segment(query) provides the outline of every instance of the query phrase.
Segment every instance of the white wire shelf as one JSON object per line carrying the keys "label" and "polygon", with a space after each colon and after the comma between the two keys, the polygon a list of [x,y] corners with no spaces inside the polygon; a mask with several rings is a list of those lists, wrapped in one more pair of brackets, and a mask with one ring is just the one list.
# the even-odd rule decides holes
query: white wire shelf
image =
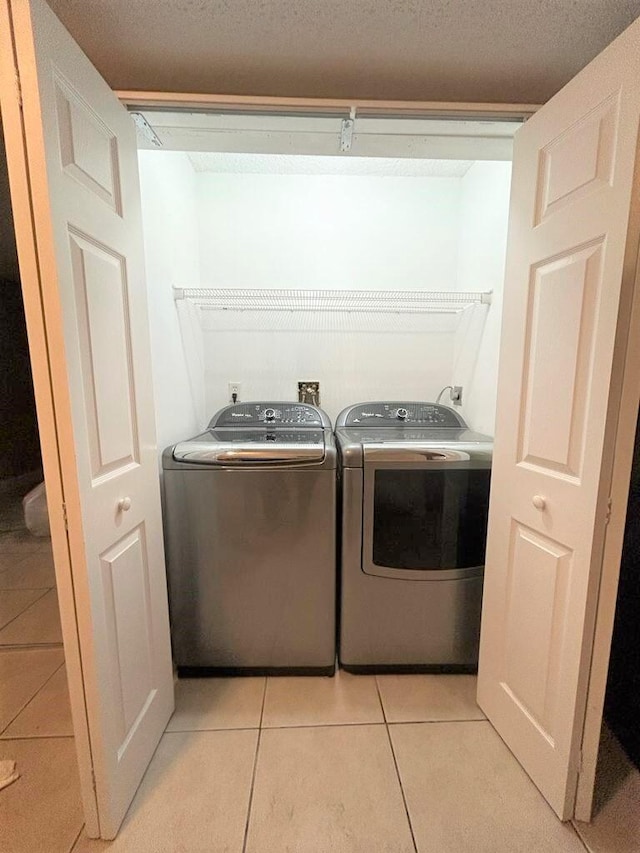
{"label": "white wire shelf", "polygon": [[433,291],[416,290],[412,291],[317,290],[279,289],[182,288],[174,287],[175,301],[188,300],[205,310],[218,311],[296,311],[374,313],[459,313],[474,304],[491,304],[491,292]]}

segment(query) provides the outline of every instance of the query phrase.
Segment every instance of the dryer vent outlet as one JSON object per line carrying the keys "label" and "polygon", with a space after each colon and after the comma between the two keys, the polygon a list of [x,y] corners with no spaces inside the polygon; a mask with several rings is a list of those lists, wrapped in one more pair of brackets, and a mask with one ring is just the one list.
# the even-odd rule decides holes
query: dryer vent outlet
{"label": "dryer vent outlet", "polygon": [[298,381],[298,402],[319,406],[320,404],[320,385],[319,381]]}

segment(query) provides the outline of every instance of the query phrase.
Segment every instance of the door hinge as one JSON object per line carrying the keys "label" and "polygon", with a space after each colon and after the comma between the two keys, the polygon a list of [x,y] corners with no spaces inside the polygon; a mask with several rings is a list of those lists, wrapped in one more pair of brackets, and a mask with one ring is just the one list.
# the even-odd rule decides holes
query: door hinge
{"label": "door hinge", "polygon": [[65,529],[68,533],[69,528],[68,523],[68,519],[66,503],[63,502],[62,505],[63,516]]}
{"label": "door hinge", "polygon": [[16,71],[14,76],[15,82],[16,91],[19,108],[22,112],[23,106],[23,101],[21,85],[19,74]]}
{"label": "door hinge", "polygon": [[163,147],[163,143],[142,113],[138,112],[130,112],[129,114],[141,136],[157,148]]}
{"label": "door hinge", "polygon": [[350,115],[349,119],[344,119],[341,124],[340,141],[340,151],[345,152],[350,150],[352,146],[352,141],[354,129],[356,112],[356,108],[352,107],[350,111]]}
{"label": "door hinge", "polygon": [[607,502],[607,506],[605,518],[605,526],[609,524],[611,518],[612,510],[612,499],[613,498],[609,497]]}

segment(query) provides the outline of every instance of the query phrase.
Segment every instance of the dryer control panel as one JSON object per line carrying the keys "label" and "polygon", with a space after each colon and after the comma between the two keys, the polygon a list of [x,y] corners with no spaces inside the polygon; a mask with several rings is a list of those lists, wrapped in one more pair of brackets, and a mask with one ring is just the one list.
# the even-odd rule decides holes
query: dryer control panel
{"label": "dryer control panel", "polygon": [[357,404],[342,412],[338,418],[336,426],[378,427],[387,426],[401,427],[442,428],[464,429],[467,425],[457,412],[446,406],[425,402],[376,402]]}
{"label": "dryer control panel", "polygon": [[319,409],[311,405],[286,402],[259,401],[255,402],[239,403],[225,407],[214,416],[209,424],[208,428],[213,429],[231,427],[235,428],[252,427],[263,425],[270,428],[313,427],[317,428],[328,426],[327,419]]}

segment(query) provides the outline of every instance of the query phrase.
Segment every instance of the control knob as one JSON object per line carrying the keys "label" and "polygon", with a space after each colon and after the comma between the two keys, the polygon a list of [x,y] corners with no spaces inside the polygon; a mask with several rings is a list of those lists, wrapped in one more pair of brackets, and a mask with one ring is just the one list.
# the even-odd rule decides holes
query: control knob
{"label": "control knob", "polygon": [[275,420],[276,413],[274,409],[272,408],[267,408],[264,412],[264,417],[266,421],[270,421],[270,422]]}
{"label": "control knob", "polygon": [[408,416],[408,412],[406,408],[401,407],[397,409],[396,414],[397,419],[402,420],[406,420]]}

